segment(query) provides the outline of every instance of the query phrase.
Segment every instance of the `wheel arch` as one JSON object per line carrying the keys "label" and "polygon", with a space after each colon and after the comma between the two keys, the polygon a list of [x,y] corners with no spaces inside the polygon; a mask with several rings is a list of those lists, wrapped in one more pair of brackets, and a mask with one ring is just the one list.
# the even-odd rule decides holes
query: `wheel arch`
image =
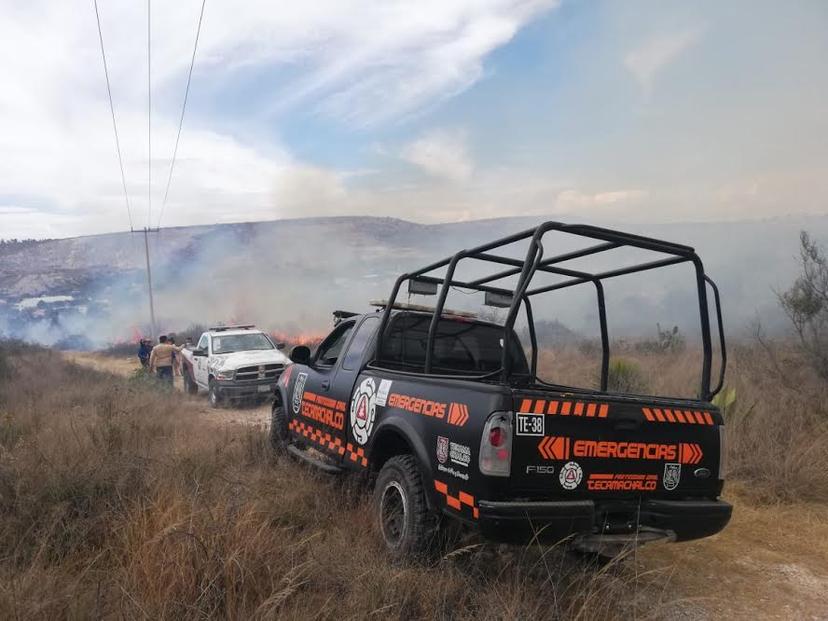
{"label": "wheel arch", "polygon": [[424,443],[412,425],[399,417],[384,421],[373,436],[369,453],[369,467],[374,474],[378,473],[386,462],[394,456],[405,454],[411,454],[415,459],[424,481],[424,487],[426,491],[426,499],[430,509],[435,510],[439,507],[435,497],[433,470]]}
{"label": "wheel arch", "polygon": [[280,381],[277,385],[277,389],[274,394],[273,408],[280,407],[284,409],[287,416],[291,418],[293,417],[293,411],[288,411],[286,405],[288,402],[287,398],[285,394],[285,388]]}

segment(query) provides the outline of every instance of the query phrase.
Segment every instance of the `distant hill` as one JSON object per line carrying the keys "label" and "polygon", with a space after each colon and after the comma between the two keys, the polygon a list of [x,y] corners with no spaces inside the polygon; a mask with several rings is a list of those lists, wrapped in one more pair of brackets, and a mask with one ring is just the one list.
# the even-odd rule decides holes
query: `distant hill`
{"label": "distant hill", "polygon": [[[191,323],[251,321],[268,328],[296,332],[327,330],[331,309],[346,307],[362,310],[370,298],[386,297],[398,273],[446,256],[458,250],[539,224],[538,218],[510,218],[430,225],[377,217],[306,218],[302,219],[171,228],[150,237],[157,312],[161,330],[180,329]],[[79,336],[96,345],[127,339],[146,329],[147,309],[143,238],[135,233],[111,234],[0,246],[0,334],[52,344]],[[773,290],[786,287],[795,276],[799,231],[806,228],[820,241],[828,242],[828,217],[790,217],[738,222],[626,225],[608,221],[591,223],[693,245],[722,289],[728,330],[737,331],[759,316],[770,330],[783,326]],[[695,327],[694,293],[687,268],[676,268],[669,272],[620,280],[607,288],[613,334],[653,332],[656,322],[679,325],[690,333]],[[567,298],[559,293],[542,302],[543,319],[559,321],[578,334],[588,334],[595,326],[594,294],[585,290]],[[632,252],[580,263],[584,268],[610,268],[633,258]],[[548,240],[547,253],[575,247],[575,240]],[[465,304],[464,296],[453,297],[453,305]],[[524,251],[516,248],[513,257]]]}

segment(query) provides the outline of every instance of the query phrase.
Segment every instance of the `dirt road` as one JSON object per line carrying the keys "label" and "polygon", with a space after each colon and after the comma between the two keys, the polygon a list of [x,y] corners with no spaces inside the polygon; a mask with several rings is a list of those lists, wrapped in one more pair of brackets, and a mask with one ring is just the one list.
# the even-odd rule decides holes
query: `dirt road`
{"label": "dirt road", "polygon": [[[660,618],[694,620],[736,619],[803,620],[828,620],[828,506],[816,504],[789,505],[760,505],[751,500],[750,490],[733,483],[729,485],[726,496],[735,506],[733,521],[721,534],[701,541],[682,544],[652,544],[639,550],[634,561],[643,576],[654,573],[665,576],[662,593],[653,593],[653,586],[642,589],[641,596],[667,602],[659,614]],[[259,425],[265,430],[269,424],[269,406],[216,409],[210,408],[203,394],[191,398],[191,404],[208,419],[223,424]],[[129,358],[112,358],[93,353],[65,353],[66,358],[80,365],[125,376],[131,376],[139,367],[136,360]],[[176,377],[176,387],[182,390],[181,379]]]}

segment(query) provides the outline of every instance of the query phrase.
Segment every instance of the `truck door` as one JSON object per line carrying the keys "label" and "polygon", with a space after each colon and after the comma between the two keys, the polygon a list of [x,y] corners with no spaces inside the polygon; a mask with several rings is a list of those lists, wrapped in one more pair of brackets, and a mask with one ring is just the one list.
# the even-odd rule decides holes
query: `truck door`
{"label": "truck door", "polygon": [[373,345],[374,337],[380,323],[380,317],[376,315],[367,315],[354,330],[341,358],[339,367],[333,380],[331,395],[339,403],[345,403],[345,425],[339,434],[340,441],[347,446],[349,422],[349,409],[357,378]]}
{"label": "truck door", "polygon": [[[338,370],[340,358],[356,322],[352,320],[340,323],[323,341],[319,346],[309,365],[298,372],[296,386],[300,386],[299,393],[294,395],[294,406],[301,415],[304,426],[302,431],[316,439],[315,447],[338,459],[341,455],[333,439],[343,437],[347,418],[346,403],[348,396],[340,394],[338,390],[334,390],[334,380]],[[330,437],[330,444],[325,438]]]}
{"label": "truck door", "polygon": [[205,351],[208,355],[206,356],[194,356],[193,361],[194,371],[196,383],[200,386],[206,388],[208,384],[208,371],[209,348],[209,337],[206,333],[201,336],[196,349]]}

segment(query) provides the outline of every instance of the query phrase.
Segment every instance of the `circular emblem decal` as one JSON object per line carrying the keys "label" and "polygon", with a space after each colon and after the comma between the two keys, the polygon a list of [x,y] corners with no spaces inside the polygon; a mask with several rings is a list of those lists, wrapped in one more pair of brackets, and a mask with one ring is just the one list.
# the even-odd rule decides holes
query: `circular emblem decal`
{"label": "circular emblem decal", "polygon": [[370,436],[374,423],[376,411],[376,385],[373,378],[366,378],[360,384],[352,399],[350,411],[350,420],[352,432],[355,440],[361,445],[366,444]]}
{"label": "circular emblem decal", "polygon": [[560,485],[567,490],[573,490],[577,488],[581,482],[583,477],[583,472],[581,467],[575,462],[567,462],[562,468],[559,475]]}

